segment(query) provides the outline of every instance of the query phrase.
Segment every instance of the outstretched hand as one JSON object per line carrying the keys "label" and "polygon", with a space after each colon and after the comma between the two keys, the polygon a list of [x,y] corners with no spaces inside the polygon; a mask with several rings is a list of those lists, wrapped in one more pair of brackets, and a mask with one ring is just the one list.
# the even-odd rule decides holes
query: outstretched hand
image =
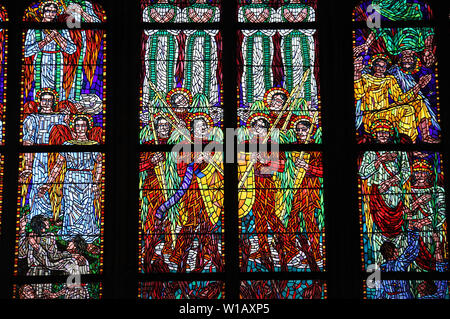
{"label": "outstretched hand", "polygon": [[[364,55],[367,55],[369,47],[370,46],[366,43],[363,44],[358,46],[357,46],[354,48],[353,53],[354,57],[356,57],[362,53],[364,52]],[[362,59],[362,56],[361,57]]]}

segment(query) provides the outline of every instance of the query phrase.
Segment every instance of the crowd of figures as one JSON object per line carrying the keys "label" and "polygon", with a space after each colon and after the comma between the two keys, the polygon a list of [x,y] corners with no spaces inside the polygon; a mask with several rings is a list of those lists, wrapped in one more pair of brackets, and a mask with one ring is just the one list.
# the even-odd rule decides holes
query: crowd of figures
{"label": "crowd of figures", "polygon": [[[223,94],[222,35],[218,30],[175,30],[155,27],[143,31],[141,51],[141,144],[176,144],[181,151],[141,153],[139,166],[140,214],[140,270],[144,273],[224,272],[224,234]],[[322,141],[317,34],[315,29],[265,30],[239,30],[237,35],[238,113],[237,142],[241,145],[272,144],[272,151],[238,152],[239,259],[241,272],[266,272],[325,271],[323,177],[322,152],[284,152],[273,150],[277,144],[318,144]],[[24,153],[20,163],[20,213],[16,268],[19,275],[40,276],[101,273],[103,197],[103,154],[96,152],[65,152],[57,153]],[[447,271],[448,265],[444,191],[441,155],[433,152],[370,151],[360,155],[359,162],[364,265],[377,264],[384,271]],[[29,29],[24,34],[22,97],[22,141],[25,146],[56,145],[95,145],[104,143],[105,35],[102,30],[63,29],[59,30]],[[440,139],[438,84],[433,28],[402,28],[355,29],[354,80],[358,142],[379,144],[438,143]],[[205,0],[183,1],[157,0],[142,2],[143,21],[150,23],[211,23],[220,21],[221,8],[218,2]],[[244,23],[315,22],[316,1],[289,0],[275,6],[274,1],[251,0],[239,2],[238,21]],[[241,298],[323,298],[326,290],[322,281],[300,282],[273,280],[242,282],[240,288]],[[91,1],[42,1],[27,8],[25,19],[29,22],[66,22],[74,8],[83,22],[100,23],[105,21],[104,11]],[[141,289],[144,298],[222,298],[224,284],[216,282],[144,283]],[[415,1],[374,0],[365,2],[355,11],[356,21],[366,21],[368,4],[374,4],[384,20],[420,20],[428,18],[429,8]],[[441,298],[448,287],[442,282],[425,281],[414,285],[405,280],[382,281],[374,293],[375,298]],[[21,298],[89,298],[98,293],[98,286],[36,283],[19,286],[18,293]],[[204,151],[191,152],[188,146],[195,143],[206,147]]]}
{"label": "crowd of figures", "polygon": [[[355,31],[355,68],[354,79],[358,138],[361,143],[372,143],[377,141],[374,137],[378,132],[394,132],[390,139],[390,143],[439,143],[440,135],[438,85],[436,67],[436,48],[434,40],[434,29],[427,27],[406,27],[404,28],[385,28],[359,29]],[[407,20],[415,21],[424,19],[424,5],[410,3],[406,0],[400,2],[405,6],[393,5],[391,1],[373,1],[373,5],[378,5],[379,11],[383,18],[390,21]],[[356,11],[360,18],[368,15],[364,12],[367,4]]]}
{"label": "crowd of figures", "polygon": [[[142,251],[141,260],[142,272],[199,272],[223,270],[222,234],[223,194],[223,154],[214,149],[220,149],[220,145],[210,138],[213,127],[202,118],[194,119],[181,143],[188,144],[190,140],[202,141],[212,148],[204,152],[142,153],[140,162],[141,216],[142,233],[141,244]],[[322,184],[323,170],[321,152],[255,152],[239,154],[239,214],[241,225],[241,269],[245,271],[299,271],[309,269],[316,271],[323,269],[324,259],[322,250],[324,225]],[[267,125],[271,119],[267,117],[257,117],[252,129],[243,129],[245,138],[239,141],[243,144],[252,144],[265,139],[272,144]],[[297,135],[302,143],[310,142],[313,130],[309,127]]]}
{"label": "crowd of figures", "polygon": [[[365,270],[374,265],[383,272],[407,272],[411,271],[444,272],[448,269],[448,247],[445,196],[441,154],[432,152],[370,151],[362,154],[358,159],[363,257]],[[356,126],[359,143],[390,144],[440,143],[439,98],[436,59],[435,30],[429,27],[387,28],[356,29],[354,33],[354,81],[356,108]],[[410,1],[373,0],[361,2],[354,11],[355,21],[368,21],[370,14],[379,14],[381,21],[426,21],[432,18],[430,7],[421,1]],[[441,299],[448,297],[448,283],[444,281],[381,280],[374,288],[367,288],[367,297],[377,299]]]}
{"label": "crowd of figures", "polygon": [[[145,30],[142,45],[143,72],[142,78],[141,143],[176,144],[180,129],[175,126],[186,127],[192,113],[202,113],[210,116],[215,127],[221,128],[223,123],[222,94],[222,37],[219,31],[211,30],[156,30]],[[237,60],[239,80],[239,106],[240,126],[249,126],[249,118],[258,112],[273,117],[275,113],[283,112],[283,119],[275,127],[293,133],[300,122],[309,126],[315,126],[316,140],[320,142],[321,136],[319,121],[319,97],[317,84],[318,70],[316,62],[316,40],[315,30],[243,30],[238,33],[240,52]],[[314,7],[292,0],[291,3],[278,9],[282,14],[300,21],[314,21]],[[164,21],[163,16],[173,17],[176,4],[159,1],[144,8],[144,22],[152,15]],[[271,12],[276,9],[261,3],[244,5],[239,10],[243,14],[251,17],[253,11],[259,15],[261,5]],[[192,7],[207,8],[202,11],[205,16],[209,12],[220,12],[214,3],[198,1]],[[169,128],[164,139],[157,141],[154,137],[160,125],[167,127],[167,123]],[[282,110],[283,104],[294,91],[299,91],[288,105]],[[281,143],[296,143],[295,133]],[[308,74],[301,88],[299,83],[307,70]],[[183,12],[196,12],[189,6],[184,8]],[[305,16],[297,13],[300,7],[306,12]],[[175,132],[175,138],[168,138]],[[169,7],[173,9],[162,10]]]}
{"label": "crowd of figures", "polygon": [[[414,271],[432,271],[443,272],[448,270],[446,207],[441,155],[437,153],[425,152],[396,152],[380,151],[378,152],[366,152],[360,157],[359,167],[364,254],[363,260],[366,267],[376,264],[383,271],[395,271],[399,272]],[[405,280],[383,281],[376,294],[377,298],[408,299],[415,297],[419,294],[421,298],[441,298],[446,294],[448,286],[447,282],[427,282],[427,288],[413,294],[409,282]]]}
{"label": "crowd of figures", "polygon": [[[19,208],[20,230],[18,236],[18,253],[16,261],[17,274],[25,276],[79,275],[100,273],[102,261],[103,171],[103,154],[96,152],[66,152],[55,153],[26,153],[21,155],[20,170]],[[22,98],[21,114],[22,126],[21,142],[26,146],[58,145],[71,146],[88,146],[104,144],[104,61],[105,39],[103,30],[62,29],[58,30],[28,29],[24,35]],[[47,23],[64,23],[75,14],[82,22],[99,23],[105,20],[104,12],[98,5],[85,1],[64,1],[44,1],[32,5],[26,10],[25,21]],[[21,286],[17,289],[19,298],[51,298],[84,299],[99,296],[99,286],[95,284],[76,285],[39,283]]]}

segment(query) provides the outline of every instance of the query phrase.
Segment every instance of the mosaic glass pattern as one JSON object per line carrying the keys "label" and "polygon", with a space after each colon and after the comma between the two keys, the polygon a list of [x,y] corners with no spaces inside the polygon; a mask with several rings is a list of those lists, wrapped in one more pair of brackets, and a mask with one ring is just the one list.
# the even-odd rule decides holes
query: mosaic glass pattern
{"label": "mosaic glass pattern", "polygon": [[436,143],[440,141],[441,134],[439,88],[434,39],[435,33],[433,28],[416,28],[409,27],[405,28],[358,29],[354,31],[355,79],[354,83],[356,107],[356,122],[357,138],[359,143],[383,143],[400,144],[423,143]]}
{"label": "mosaic glass pattern", "polygon": [[238,30],[238,54],[237,58],[238,74],[238,103],[239,127],[250,128],[255,116],[264,115],[269,122],[265,123],[271,131],[279,130],[279,144],[296,144],[321,143],[322,135],[320,107],[320,97],[317,36],[316,29],[305,29],[301,30]]}
{"label": "mosaic glass pattern", "polygon": [[361,244],[364,269],[368,269],[370,265],[379,265],[383,272],[410,272],[435,271],[442,272],[448,265],[448,250],[443,248],[448,246],[445,195],[442,157],[440,153],[424,152],[405,152],[372,151],[361,154],[358,161],[359,173],[359,193],[362,240]]}
{"label": "mosaic glass pattern", "polygon": [[323,271],[325,266],[325,236],[323,186],[323,175],[322,154],[317,152],[310,153],[302,152],[283,152],[278,154],[258,152],[260,153],[241,153],[239,163],[239,214],[240,236],[240,266],[242,272],[293,272],[312,271],[316,272]]}
{"label": "mosaic glass pattern", "polygon": [[287,280],[283,281],[279,280],[267,280],[263,281],[241,281],[240,292],[240,299],[258,300],[279,299],[293,300],[306,299],[326,299],[327,295],[327,290],[325,282],[309,280],[308,281],[292,280]]}
{"label": "mosaic glass pattern", "polygon": [[374,14],[379,15],[381,21],[409,21],[430,20],[433,16],[431,8],[425,1],[417,0],[367,0],[361,2],[355,9],[353,13],[354,21],[366,21],[369,19],[374,18]]}
{"label": "mosaic glass pattern", "polygon": [[63,300],[85,300],[92,299],[94,300],[101,299],[102,295],[102,285],[99,283],[83,283],[75,286],[67,285],[67,283],[45,283],[43,284],[35,284],[15,285],[14,288],[13,298],[25,300],[40,299],[54,300],[58,299]]}
{"label": "mosaic glass pattern", "polygon": [[[18,228],[15,267],[15,274],[19,276],[44,276],[57,275],[66,276],[73,273],[86,274],[101,274],[103,266],[104,182],[104,154],[93,152],[76,153],[66,152],[64,153],[27,153],[21,155],[20,160],[18,210]],[[38,298],[44,297],[40,292]]]}
{"label": "mosaic glass pattern", "polygon": [[224,197],[223,178],[223,163],[222,154],[218,152],[194,153],[187,152],[179,153],[142,153],[140,157],[140,227],[139,231],[140,253],[140,273],[151,273],[220,272],[224,270],[223,225],[223,201]]}
{"label": "mosaic glass pattern", "polygon": [[[24,145],[81,145],[104,144],[105,103],[106,99],[106,53],[105,32],[101,30],[62,30],[56,31],[31,29],[24,32],[24,37],[22,77],[22,103],[21,107],[22,131],[21,137]],[[86,123],[80,132],[75,122],[81,118]]]}
{"label": "mosaic glass pattern", "polygon": [[212,23],[220,21],[221,7],[221,0],[141,0],[141,7],[143,14],[143,21],[151,23]]}
{"label": "mosaic glass pattern", "polygon": [[192,143],[195,138],[192,134],[194,123],[200,118],[209,131],[203,138],[216,140],[220,142],[223,138],[222,127],[223,118],[222,75],[222,40],[221,33],[216,30],[145,30],[143,35],[141,55],[142,63],[141,110],[140,114],[141,124],[140,140],[141,144],[176,144],[182,141]]}
{"label": "mosaic glass pattern", "polygon": [[382,280],[378,287],[372,288],[365,287],[364,296],[365,299],[374,300],[382,300],[389,299],[393,300],[398,299],[404,299],[408,300],[412,299],[423,300],[429,300],[450,299],[448,281],[430,280],[425,280],[421,281],[415,280],[400,281],[392,280]]}
{"label": "mosaic glass pattern", "polygon": [[106,15],[102,7],[98,3],[82,0],[49,0],[45,1],[39,1],[34,3],[27,8],[23,20],[27,22],[40,22],[44,23],[53,22],[64,22],[75,23],[75,21],[79,21],[83,23],[100,23],[106,21]]}
{"label": "mosaic glass pattern", "polygon": [[160,300],[166,300],[175,299],[179,300],[184,299],[204,299],[209,300],[220,299],[224,299],[225,295],[224,286],[224,282],[212,281],[194,281],[190,282],[186,281],[172,281],[168,282],[145,282],[139,284],[139,292],[138,297],[139,299]]}
{"label": "mosaic glass pattern", "polygon": [[310,22],[314,22],[317,8],[317,0],[238,0],[238,21],[248,23],[267,23],[280,22],[289,23]]}

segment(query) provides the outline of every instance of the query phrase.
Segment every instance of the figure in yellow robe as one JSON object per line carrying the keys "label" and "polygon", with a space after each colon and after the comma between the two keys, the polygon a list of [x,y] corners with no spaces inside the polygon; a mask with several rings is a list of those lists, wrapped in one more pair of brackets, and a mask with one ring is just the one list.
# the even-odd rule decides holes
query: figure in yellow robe
{"label": "figure in yellow robe", "polygon": [[426,75],[422,77],[417,85],[407,92],[403,92],[395,78],[390,75],[386,75],[386,71],[388,64],[388,58],[379,57],[374,59],[373,66],[373,74],[362,74],[362,57],[356,59],[355,64],[355,80],[354,84],[356,101],[360,104],[360,113],[356,116],[362,116],[362,122],[367,133],[370,132],[370,128],[373,122],[380,119],[387,120],[394,124],[400,134],[404,134],[411,138],[412,142],[416,142],[418,134],[418,123],[424,119],[432,119],[424,103],[417,103],[418,95],[421,89],[426,86],[431,79],[431,75]]}

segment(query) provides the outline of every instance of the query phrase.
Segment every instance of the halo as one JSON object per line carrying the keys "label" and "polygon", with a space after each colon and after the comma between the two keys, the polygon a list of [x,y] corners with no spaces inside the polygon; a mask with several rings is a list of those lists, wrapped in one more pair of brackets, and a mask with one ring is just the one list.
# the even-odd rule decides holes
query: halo
{"label": "halo", "polygon": [[381,53],[379,54],[373,55],[370,59],[368,63],[368,65],[371,69],[373,67],[373,63],[378,59],[383,59],[387,61],[388,66],[392,64],[392,62],[390,58],[385,54]]}
{"label": "halo", "polygon": [[187,127],[189,131],[190,132],[191,132],[193,128],[191,122],[192,124],[194,120],[199,119],[204,119],[206,122],[209,128],[211,128],[214,126],[214,122],[212,118],[208,114],[201,112],[196,112],[198,113],[193,113],[188,116],[186,120],[187,122]]}
{"label": "halo", "polygon": [[166,99],[167,104],[172,107],[171,98],[173,95],[177,94],[181,94],[185,96],[188,100],[189,101],[189,105],[191,105],[193,101],[193,97],[191,92],[188,90],[184,88],[176,88],[172,90],[167,94]]}
{"label": "halo", "polygon": [[252,114],[247,120],[246,126],[249,128],[251,127],[251,125],[255,120],[262,119],[267,120],[270,125],[272,124],[272,120],[271,117],[264,113],[257,112],[257,113]]}
{"label": "halo", "polygon": [[308,122],[312,125],[313,129],[312,133],[311,134],[311,138],[312,136],[313,138],[317,131],[317,127],[314,122],[313,124],[313,119],[309,116],[305,115],[296,116],[296,117],[290,121],[290,129],[293,129],[295,132],[295,130],[297,126],[300,122]]}
{"label": "halo", "polygon": [[428,161],[420,159],[416,159],[413,163],[413,171],[421,171],[429,173],[430,175],[433,174],[433,168],[431,164]]}
{"label": "halo", "polygon": [[156,123],[156,120],[161,119],[159,118],[166,119],[166,115],[165,117],[162,112],[158,112],[153,115],[152,116],[153,119]]}
{"label": "halo", "polygon": [[286,89],[277,87],[275,87],[270,89],[264,94],[264,96],[263,101],[265,106],[268,108],[272,100],[273,95],[280,93],[285,95],[287,99],[289,98],[290,94]]}
{"label": "halo", "polygon": [[62,9],[58,1],[50,0],[43,2],[39,7],[39,13],[42,18],[43,16],[43,10],[45,6],[49,4],[53,4],[56,5],[58,12],[57,10],[57,15],[61,15],[62,13]]}
{"label": "halo", "polygon": [[[163,119],[167,121],[170,126],[171,127],[172,127],[172,123],[174,123],[176,122],[172,115],[170,114],[165,114],[162,112],[158,112],[151,116],[151,117],[155,125],[158,119]],[[168,117],[170,120],[170,121],[167,119]]]}
{"label": "halo", "polygon": [[89,124],[89,130],[93,128],[94,126],[94,121],[92,116],[87,114],[75,114],[70,117],[70,121],[69,124],[71,130],[75,132],[75,126],[77,119],[82,118],[87,119]]}
{"label": "halo", "polygon": [[42,94],[49,93],[53,95],[54,97],[54,104],[57,104],[59,101],[59,95],[57,91],[53,89],[49,88],[43,88],[45,89],[38,90],[36,93],[36,101],[39,102],[40,102]]}
{"label": "halo", "polygon": [[389,121],[385,119],[379,119],[375,121],[374,121],[371,126],[370,128],[370,132],[374,139],[375,137],[376,139],[376,133],[379,132],[383,132],[381,131],[388,132],[392,137],[394,134],[394,128],[393,124]]}
{"label": "halo", "polygon": [[414,54],[414,58],[416,59],[415,68],[412,70],[405,70],[401,65],[400,63],[400,68],[405,74],[409,74],[410,75],[415,74],[419,72],[421,67],[422,67],[422,62],[418,56]]}

